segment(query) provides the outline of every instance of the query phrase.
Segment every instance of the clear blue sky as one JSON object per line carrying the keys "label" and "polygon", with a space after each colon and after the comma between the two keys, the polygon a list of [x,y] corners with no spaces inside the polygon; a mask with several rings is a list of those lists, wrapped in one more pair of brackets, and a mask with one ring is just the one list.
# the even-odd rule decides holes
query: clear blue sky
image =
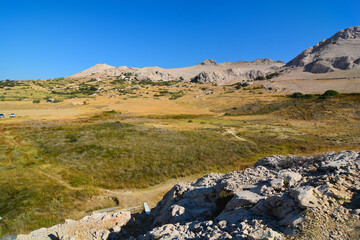
{"label": "clear blue sky", "polygon": [[230,61],[249,60],[265,57],[277,60],[289,61],[303,50],[347,27],[360,25],[360,0],[346,1],[319,0],[289,1],[191,0],[161,0],[148,1],[126,0],[0,0],[0,79],[35,79],[68,76],[99,63],[105,63],[115,66],[130,66],[135,67],[156,66],[167,68],[191,66],[207,58],[213,59],[218,62]]}

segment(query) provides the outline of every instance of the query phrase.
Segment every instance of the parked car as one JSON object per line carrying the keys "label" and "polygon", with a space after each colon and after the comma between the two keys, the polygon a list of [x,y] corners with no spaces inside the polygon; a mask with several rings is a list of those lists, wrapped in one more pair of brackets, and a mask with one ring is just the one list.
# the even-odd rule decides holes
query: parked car
{"label": "parked car", "polygon": [[0,114],[0,118],[4,118],[5,117],[4,114]]}
{"label": "parked car", "polygon": [[15,117],[15,115],[16,114],[12,113],[11,112],[10,117]]}

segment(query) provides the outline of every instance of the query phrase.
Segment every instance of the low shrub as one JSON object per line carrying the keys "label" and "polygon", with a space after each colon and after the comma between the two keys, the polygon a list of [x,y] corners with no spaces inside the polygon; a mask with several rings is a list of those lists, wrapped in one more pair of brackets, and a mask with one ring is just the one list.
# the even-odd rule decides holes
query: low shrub
{"label": "low shrub", "polygon": [[170,100],[176,100],[176,99],[181,97],[185,95],[183,91],[180,91],[176,92],[170,92],[171,96],[169,99]]}
{"label": "low shrub", "polygon": [[275,77],[279,75],[279,72],[275,72],[275,73],[270,74],[266,76],[266,79],[270,79]]}
{"label": "low shrub", "polygon": [[336,91],[334,90],[333,90],[327,90],[325,93],[320,96],[319,95],[319,99],[325,99],[335,96],[340,94]]}
{"label": "low shrub", "polygon": [[249,86],[249,84],[245,82],[238,82],[235,87],[237,89],[243,88],[244,87]]}
{"label": "low shrub", "polygon": [[300,92],[296,92],[291,95],[289,96],[292,98],[303,98],[304,96],[305,95]]}
{"label": "low shrub", "polygon": [[261,80],[266,80],[266,77],[262,76],[259,76],[254,79],[258,81]]}

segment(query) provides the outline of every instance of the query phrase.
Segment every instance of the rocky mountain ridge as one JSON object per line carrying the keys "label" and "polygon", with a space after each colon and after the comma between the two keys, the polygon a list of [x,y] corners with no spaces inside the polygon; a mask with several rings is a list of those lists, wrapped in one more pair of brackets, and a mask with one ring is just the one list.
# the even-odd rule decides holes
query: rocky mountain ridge
{"label": "rocky mountain ridge", "polygon": [[274,61],[270,59],[258,59],[252,62],[246,61],[232,62],[218,63],[211,59],[207,59],[195,66],[175,69],[165,69],[158,67],[131,68],[129,67],[116,67],[105,64],[97,64],[94,66],[79,73],[70,76],[70,78],[81,78],[83,77],[100,78],[116,76],[123,78],[128,76],[132,76],[137,80],[151,80],[156,81],[163,80],[167,81],[180,79],[189,80],[196,82],[228,82],[237,79],[243,79],[254,78],[260,76],[265,76],[270,73],[277,71],[285,64],[281,61]]}
{"label": "rocky mountain ridge", "polygon": [[124,66],[122,67],[115,67],[104,64],[98,64],[88,69],[68,77],[70,78],[103,78],[117,76],[123,78],[127,76],[132,76],[138,80],[150,80],[157,81],[162,80],[166,81],[173,80],[190,80],[194,82],[226,83],[249,79],[254,79],[260,76],[265,76],[269,74],[283,70],[288,72],[300,68],[305,72],[314,73],[325,73],[343,70],[360,70],[360,26],[356,26],[347,28],[338,32],[333,36],[316,44],[316,45],[305,50],[286,64],[281,61],[274,61],[267,58],[263,58],[252,61],[246,61],[218,63],[210,59],[206,59],[202,62],[194,66],[182,68],[166,69],[158,67],[133,68]]}
{"label": "rocky mountain ridge", "polygon": [[313,73],[322,73],[331,72],[338,70],[360,69],[360,26],[345,29],[338,32],[333,36],[316,44],[316,45],[305,50],[292,60],[285,65],[285,67],[303,67],[305,71]]}
{"label": "rocky mountain ridge", "polygon": [[[150,216],[143,214],[135,214],[131,217],[124,218],[128,223],[116,224],[116,228],[108,226],[108,229],[90,230],[92,234],[100,231],[103,235],[92,235],[84,236],[84,230],[81,235],[67,233],[62,239],[127,239],[131,237],[142,240],[155,239],[271,239],[358,239],[360,235],[360,175],[360,153],[353,151],[342,151],[337,153],[331,152],[320,155],[307,157],[297,156],[284,156],[276,155],[259,159],[253,168],[248,168],[243,171],[238,171],[225,174],[212,173],[204,176],[195,182],[177,184],[168,192],[152,211]],[[24,236],[18,239],[32,239],[32,235],[39,239],[48,239],[49,231],[43,229],[44,235],[39,235],[39,230]],[[109,214],[101,217],[107,219],[114,215]]]}

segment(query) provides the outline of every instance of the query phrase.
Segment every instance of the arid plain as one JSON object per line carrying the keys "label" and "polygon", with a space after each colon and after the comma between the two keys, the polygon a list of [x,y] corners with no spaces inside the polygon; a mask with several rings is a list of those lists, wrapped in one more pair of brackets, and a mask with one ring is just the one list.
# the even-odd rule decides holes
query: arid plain
{"label": "arid plain", "polygon": [[[1,136],[1,170],[0,183],[6,194],[1,195],[1,216],[9,220],[5,232],[23,233],[33,229],[54,224],[68,218],[79,218],[97,209],[117,206],[123,208],[137,206],[146,200],[152,208],[175,183],[192,180],[207,172],[225,172],[244,169],[251,166],[258,158],[274,154],[295,154],[302,155],[346,149],[359,150],[360,142],[358,133],[359,123],[360,95],[348,93],[325,97],[315,94],[297,98],[288,90],[266,87],[266,81],[256,81],[250,85],[241,87],[237,84],[195,83],[180,81],[138,81],[110,78],[99,81],[93,79],[85,80],[63,79],[18,81],[12,86],[5,86],[0,89],[3,99],[0,103],[0,108],[5,117],[0,120]],[[80,86],[81,90],[67,94],[75,86]],[[10,113],[16,113],[16,118],[9,118]]]}

